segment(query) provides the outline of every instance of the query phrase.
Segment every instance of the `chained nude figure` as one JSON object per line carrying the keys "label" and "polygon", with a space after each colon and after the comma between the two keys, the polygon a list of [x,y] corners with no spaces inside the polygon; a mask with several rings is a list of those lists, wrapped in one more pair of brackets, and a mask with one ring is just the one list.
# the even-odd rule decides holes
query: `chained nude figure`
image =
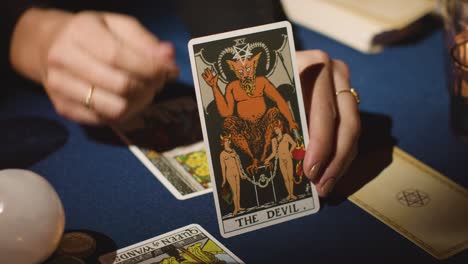
{"label": "chained nude figure", "polygon": [[233,212],[233,216],[237,215],[238,212],[245,209],[240,207],[240,180],[244,178],[242,173],[242,169],[239,157],[235,150],[231,146],[231,135],[221,136],[221,143],[224,149],[220,154],[220,162],[223,180],[222,183],[222,187],[224,187],[227,181],[231,189],[233,197],[234,208]]}
{"label": "chained nude figure", "polygon": [[288,133],[284,133],[284,127],[282,122],[279,120],[272,125],[274,130],[275,135],[272,139],[272,152],[265,160],[265,166],[272,166],[270,162],[273,158],[278,157],[280,170],[283,177],[286,189],[288,193],[287,200],[294,200],[298,198],[294,194],[294,165],[292,155],[293,150],[295,149],[297,144],[293,139]]}

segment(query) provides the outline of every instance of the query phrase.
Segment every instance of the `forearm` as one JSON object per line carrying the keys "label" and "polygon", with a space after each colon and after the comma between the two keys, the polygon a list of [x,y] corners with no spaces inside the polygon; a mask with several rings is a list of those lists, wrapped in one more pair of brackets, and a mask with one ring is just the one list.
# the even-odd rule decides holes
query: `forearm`
{"label": "forearm", "polygon": [[71,13],[52,9],[30,8],[23,13],[16,24],[13,33],[10,46],[10,61],[14,69],[25,77],[33,80],[37,82],[42,82],[45,74],[45,70],[43,66],[47,58],[47,52],[52,39],[54,38],[60,26],[64,24],[72,15]]}
{"label": "forearm", "polygon": [[[282,115],[286,118],[289,125],[290,126],[293,124],[294,124],[294,119],[290,110],[290,109],[287,104],[284,100],[280,100],[282,101],[278,101],[278,108]],[[294,127],[290,127],[291,130],[292,129],[296,127]]]}
{"label": "forearm", "polygon": [[219,112],[222,117],[226,117],[227,116],[232,115],[233,111],[232,112],[224,96],[221,92],[218,86],[217,85],[213,87],[213,92],[215,99],[216,104]]}
{"label": "forearm", "polygon": [[274,157],[276,154],[277,153],[273,152],[265,159],[265,161],[269,161],[274,158]]}
{"label": "forearm", "polygon": [[296,148],[297,144],[295,142],[291,144],[290,152],[292,153],[295,148]]}
{"label": "forearm", "polygon": [[276,156],[277,147],[275,143],[272,143],[272,153],[264,160],[268,160],[268,161],[272,159]]}

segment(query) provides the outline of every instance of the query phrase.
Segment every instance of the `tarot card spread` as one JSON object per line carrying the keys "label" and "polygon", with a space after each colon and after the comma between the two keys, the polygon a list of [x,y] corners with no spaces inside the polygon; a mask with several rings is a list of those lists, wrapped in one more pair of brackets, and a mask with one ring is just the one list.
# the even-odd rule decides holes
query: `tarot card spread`
{"label": "tarot card spread", "polygon": [[300,83],[295,61],[293,40],[291,26],[287,21],[190,40],[189,50],[202,129],[205,142],[220,230],[223,237],[229,237],[314,213],[319,210],[319,202],[315,187],[303,178],[302,164],[308,137]]}

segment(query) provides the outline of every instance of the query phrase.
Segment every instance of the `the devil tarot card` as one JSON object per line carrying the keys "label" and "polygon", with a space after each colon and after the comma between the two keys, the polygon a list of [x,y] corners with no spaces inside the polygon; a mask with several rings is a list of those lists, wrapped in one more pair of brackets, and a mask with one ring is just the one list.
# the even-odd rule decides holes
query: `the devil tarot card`
{"label": "the devil tarot card", "polygon": [[220,231],[224,237],[229,237],[300,217],[318,212],[319,202],[315,188],[303,174],[302,166],[305,148],[308,142],[307,128],[299,77],[295,60],[295,53],[291,25],[287,21],[193,39],[188,44],[201,123],[210,171]]}

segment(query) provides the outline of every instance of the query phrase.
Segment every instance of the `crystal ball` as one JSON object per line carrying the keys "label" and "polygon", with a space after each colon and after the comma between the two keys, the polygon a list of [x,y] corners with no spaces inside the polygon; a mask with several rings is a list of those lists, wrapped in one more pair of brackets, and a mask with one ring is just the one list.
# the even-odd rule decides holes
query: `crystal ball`
{"label": "crystal ball", "polygon": [[0,170],[0,263],[41,263],[47,259],[55,250],[58,246],[64,231],[65,217],[63,207],[60,199],[56,192],[46,179],[36,173],[28,170],[16,169],[8,169],[4,170]]}

